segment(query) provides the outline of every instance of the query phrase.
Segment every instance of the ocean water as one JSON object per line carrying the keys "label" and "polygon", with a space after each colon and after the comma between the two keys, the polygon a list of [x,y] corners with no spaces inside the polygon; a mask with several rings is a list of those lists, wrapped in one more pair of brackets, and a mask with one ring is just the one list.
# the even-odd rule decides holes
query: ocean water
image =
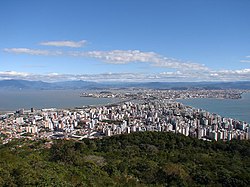
{"label": "ocean water", "polygon": [[250,93],[244,93],[241,99],[221,99],[203,98],[183,99],[179,99],[178,102],[180,102],[184,104],[185,105],[191,106],[195,108],[203,109],[209,112],[218,114],[224,117],[232,118],[235,119],[249,123],[250,123]]}
{"label": "ocean water", "polygon": [[112,98],[98,98],[84,97],[80,97],[81,90],[55,90],[27,91],[19,90],[17,91],[0,91],[0,111],[14,111],[22,108],[27,109],[33,108],[37,109],[48,108],[69,108],[80,107],[90,105],[97,105],[113,103],[119,100]]}

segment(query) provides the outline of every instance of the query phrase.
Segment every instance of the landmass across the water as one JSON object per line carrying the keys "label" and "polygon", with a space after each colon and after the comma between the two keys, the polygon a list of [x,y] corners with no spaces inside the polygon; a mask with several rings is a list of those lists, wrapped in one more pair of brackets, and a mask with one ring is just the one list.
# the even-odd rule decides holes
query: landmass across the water
{"label": "landmass across the water", "polygon": [[86,90],[94,89],[98,89],[102,90],[107,89],[124,89],[133,88],[156,89],[161,89],[182,90],[195,90],[199,89],[208,90],[218,90],[233,89],[250,90],[250,81],[246,81],[224,82],[101,82],[85,81],[79,80],[69,81],[53,82],[35,81],[21,80],[12,79],[8,80],[0,80],[0,90],[59,90],[76,90],[82,89]]}

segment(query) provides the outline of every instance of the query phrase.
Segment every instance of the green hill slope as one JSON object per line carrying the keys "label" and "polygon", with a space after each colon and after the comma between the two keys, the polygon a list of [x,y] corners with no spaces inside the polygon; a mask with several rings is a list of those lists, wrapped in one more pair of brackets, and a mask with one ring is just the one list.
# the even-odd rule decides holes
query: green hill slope
{"label": "green hill slope", "polygon": [[214,142],[207,142],[180,135],[169,133],[145,132],[109,137],[99,140],[92,140],[86,139],[80,142],[61,140],[55,141],[51,148],[46,148],[46,142],[16,141],[0,147],[0,186],[250,186],[250,141]]}

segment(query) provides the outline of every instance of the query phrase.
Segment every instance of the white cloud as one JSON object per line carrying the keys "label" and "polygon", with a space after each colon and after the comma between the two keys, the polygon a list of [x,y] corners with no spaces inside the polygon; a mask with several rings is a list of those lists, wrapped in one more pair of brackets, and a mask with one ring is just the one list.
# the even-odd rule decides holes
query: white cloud
{"label": "white cloud", "polygon": [[77,42],[73,41],[53,41],[41,42],[40,45],[48,46],[61,47],[68,47],[75,48],[79,48],[86,44],[87,42],[86,40],[82,40]]}
{"label": "white cloud", "polygon": [[209,82],[209,80],[213,80],[230,81],[249,81],[250,79],[250,69],[242,69],[238,70],[225,70],[215,71],[211,71],[208,77],[207,76]]}
{"label": "white cloud", "polygon": [[30,74],[22,72],[10,71],[3,71],[5,72],[0,72],[0,77],[4,78],[19,77],[23,77],[23,78],[28,76]]}
{"label": "white cloud", "polygon": [[165,57],[154,52],[144,52],[137,50],[123,50],[101,51],[85,51],[87,52],[72,51],[68,52],[58,51],[43,50],[23,48],[7,48],[3,50],[6,52],[18,54],[42,55],[49,55],[53,56],[60,55],[64,55],[78,57],[85,57],[98,59],[106,63],[113,64],[124,64],[140,62],[144,63],[148,63],[154,66],[158,67],[169,68],[193,71],[208,71],[208,69],[205,65],[196,63],[186,62],[177,59]]}
{"label": "white cloud", "polygon": [[78,52],[71,52],[70,54],[73,56],[79,56],[95,58],[99,59],[107,63],[116,64],[124,64],[134,62],[147,62],[152,61],[152,59],[156,58],[157,54],[153,52],[142,52],[138,50],[126,50],[128,51],[122,50],[114,50],[110,51],[98,51]]}
{"label": "white cloud", "polygon": [[21,48],[5,48],[4,51],[9,53],[20,54],[36,55],[49,56],[60,55],[64,54],[60,51],[56,51],[42,50],[37,49]]}
{"label": "white cloud", "polygon": [[7,79],[13,79],[36,80],[40,80],[50,82],[70,80],[77,80],[94,81],[101,82],[105,81],[136,82],[150,82],[154,81],[165,82],[176,82],[180,81],[184,82],[199,81],[250,81],[250,69],[242,69],[240,70],[232,70],[210,71],[205,73],[203,72],[174,71],[168,72],[144,74],[145,73],[113,73],[91,74],[63,74],[57,73],[39,74],[35,74],[22,72],[10,71],[0,72],[0,80]]}
{"label": "white cloud", "polygon": [[70,55],[74,56],[78,56],[89,57],[99,59],[107,63],[116,64],[124,64],[136,62],[143,62],[152,64],[154,66],[168,68],[180,69],[191,70],[197,70],[201,71],[208,70],[208,68],[201,64],[185,62],[172,58],[164,57],[154,52],[144,52],[137,50],[115,50],[111,51],[100,51],[78,52],[71,52]]}
{"label": "white cloud", "polygon": [[38,55],[49,55],[49,51],[45,50],[37,50],[25,48],[5,48],[4,51],[6,52],[18,54],[23,54]]}
{"label": "white cloud", "polygon": [[245,59],[241,60],[240,61],[240,62],[245,63],[250,63],[250,58],[249,60],[250,56],[245,56]]}

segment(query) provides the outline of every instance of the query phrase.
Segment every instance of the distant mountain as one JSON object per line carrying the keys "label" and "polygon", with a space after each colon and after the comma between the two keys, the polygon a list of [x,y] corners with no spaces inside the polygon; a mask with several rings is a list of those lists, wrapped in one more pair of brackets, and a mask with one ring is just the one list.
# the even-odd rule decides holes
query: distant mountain
{"label": "distant mountain", "polygon": [[76,80],[78,81],[68,81],[60,82],[52,83],[53,87],[57,89],[88,89],[98,87],[98,83],[89,81]]}
{"label": "distant mountain", "polygon": [[250,81],[226,82],[138,82],[105,82],[99,83],[95,82],[78,80],[74,81],[69,81],[55,82],[51,83],[40,81],[15,80],[14,80],[0,80],[0,89],[9,90],[22,89],[45,90],[54,90],[77,89],[94,89],[125,88],[139,88],[162,89],[186,90],[206,89],[208,90],[215,89],[246,89],[250,90]]}
{"label": "distant mountain", "polygon": [[79,80],[80,81],[68,81],[51,83],[40,81],[36,81],[18,80],[3,80],[1,81],[0,82],[0,89],[14,90],[15,89],[23,89],[42,90],[53,90],[76,89],[89,89],[94,87],[98,84],[94,82],[83,81]]}
{"label": "distant mountain", "polygon": [[192,90],[199,89],[205,89],[209,90],[216,89],[250,89],[250,81],[241,81],[243,82],[237,81],[239,82],[151,82],[136,84],[133,86],[140,87],[156,89],[170,89],[179,90],[194,89]]}
{"label": "distant mountain", "polygon": [[52,85],[50,83],[39,81],[35,81],[19,80],[4,80],[0,81],[0,89],[47,89],[51,87]]}

